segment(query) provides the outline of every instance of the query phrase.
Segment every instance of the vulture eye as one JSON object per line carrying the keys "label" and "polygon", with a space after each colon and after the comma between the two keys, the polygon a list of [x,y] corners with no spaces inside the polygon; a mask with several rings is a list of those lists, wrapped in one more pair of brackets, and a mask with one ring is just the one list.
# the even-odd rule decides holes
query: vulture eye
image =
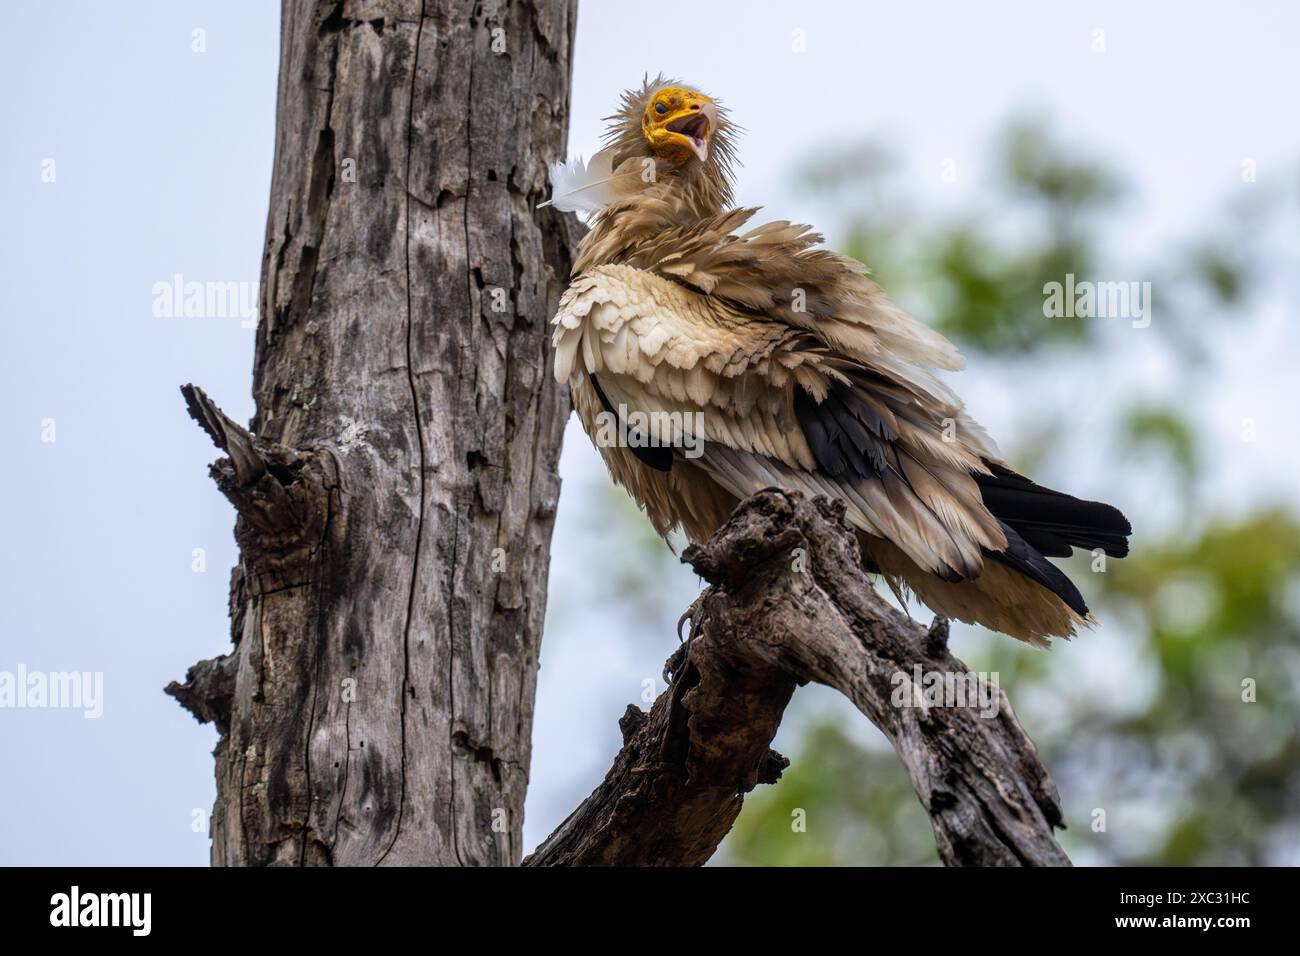
{"label": "vulture eye", "polygon": [[660,102],[655,104],[654,108],[656,112],[661,115],[668,113],[668,107],[664,103]]}

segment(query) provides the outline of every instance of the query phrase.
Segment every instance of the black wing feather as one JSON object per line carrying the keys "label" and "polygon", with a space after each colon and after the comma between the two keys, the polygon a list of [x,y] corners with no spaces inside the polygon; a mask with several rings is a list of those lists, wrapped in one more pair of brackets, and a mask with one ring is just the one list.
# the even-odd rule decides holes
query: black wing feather
{"label": "black wing feather", "polygon": [[853,385],[837,381],[820,404],[801,387],[794,394],[794,412],[819,468],[831,477],[838,477],[848,471],[860,477],[880,477],[886,469],[887,448],[898,436],[869,402],[855,392]]}
{"label": "black wing feather", "polygon": [[[1080,616],[1089,614],[1084,598],[1065,573],[1046,558],[1071,556],[1073,548],[1100,549],[1114,558],[1126,556],[1131,525],[1121,512],[1109,505],[1081,499],[1043,487],[1002,466],[986,461],[992,475],[974,474],[984,505],[998,521],[1009,543],[1003,552],[984,550],[987,556],[1047,588]],[[874,406],[854,386],[867,384],[836,382],[820,403],[802,389],[796,389],[793,410],[819,470],[835,478],[848,472],[859,477],[887,481],[903,477],[889,464],[892,444],[899,436]]]}
{"label": "black wing feather", "polygon": [[[652,469],[663,472],[670,472],[673,460],[673,449],[667,446],[651,446],[637,433],[629,429],[629,437],[636,439],[629,442],[629,450],[642,462]],[[620,421],[618,414],[594,375],[589,373],[589,379],[605,411]]]}

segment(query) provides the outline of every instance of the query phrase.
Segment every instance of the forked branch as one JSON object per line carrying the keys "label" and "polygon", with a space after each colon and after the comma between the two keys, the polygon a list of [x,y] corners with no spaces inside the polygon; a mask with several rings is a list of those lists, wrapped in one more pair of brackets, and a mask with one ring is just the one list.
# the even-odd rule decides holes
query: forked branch
{"label": "forked branch", "polygon": [[1052,831],[1065,825],[1055,785],[1000,689],[994,714],[972,699],[964,706],[933,706],[915,683],[915,675],[940,673],[965,681],[969,669],[947,651],[947,623],[939,619],[928,630],[885,602],[862,571],[856,539],[844,523],[842,507],[771,489],[749,498],[707,544],[689,549],[684,557],[710,585],[692,609],[692,637],[683,661],[670,661],[675,679],[646,715],[631,707],[621,721],[625,744],[603,782],[526,861],[525,865],[697,865],[707,861],[738,815],[744,795],[761,782],[774,782],[787,762],[768,748],[795,687],[813,680],[841,691],[891,740],[933,825],[941,858],[948,865],[1070,865]]}

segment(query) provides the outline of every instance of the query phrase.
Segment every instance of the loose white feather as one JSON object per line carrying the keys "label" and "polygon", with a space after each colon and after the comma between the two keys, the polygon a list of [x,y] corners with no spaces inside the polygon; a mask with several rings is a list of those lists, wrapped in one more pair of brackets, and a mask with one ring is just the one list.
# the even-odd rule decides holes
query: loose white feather
{"label": "loose white feather", "polygon": [[561,212],[576,212],[592,216],[619,198],[615,183],[617,177],[612,167],[613,149],[605,149],[597,152],[587,164],[579,157],[564,163],[555,163],[550,166],[550,178],[552,189],[552,198],[539,206],[553,206]]}

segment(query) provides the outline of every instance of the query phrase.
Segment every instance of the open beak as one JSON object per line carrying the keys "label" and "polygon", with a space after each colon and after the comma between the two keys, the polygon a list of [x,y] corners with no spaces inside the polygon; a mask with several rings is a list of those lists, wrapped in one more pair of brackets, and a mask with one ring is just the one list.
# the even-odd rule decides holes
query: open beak
{"label": "open beak", "polygon": [[712,103],[701,102],[689,104],[680,117],[669,122],[665,128],[683,138],[701,162],[706,161],[708,156],[708,139],[716,119],[716,111]]}

